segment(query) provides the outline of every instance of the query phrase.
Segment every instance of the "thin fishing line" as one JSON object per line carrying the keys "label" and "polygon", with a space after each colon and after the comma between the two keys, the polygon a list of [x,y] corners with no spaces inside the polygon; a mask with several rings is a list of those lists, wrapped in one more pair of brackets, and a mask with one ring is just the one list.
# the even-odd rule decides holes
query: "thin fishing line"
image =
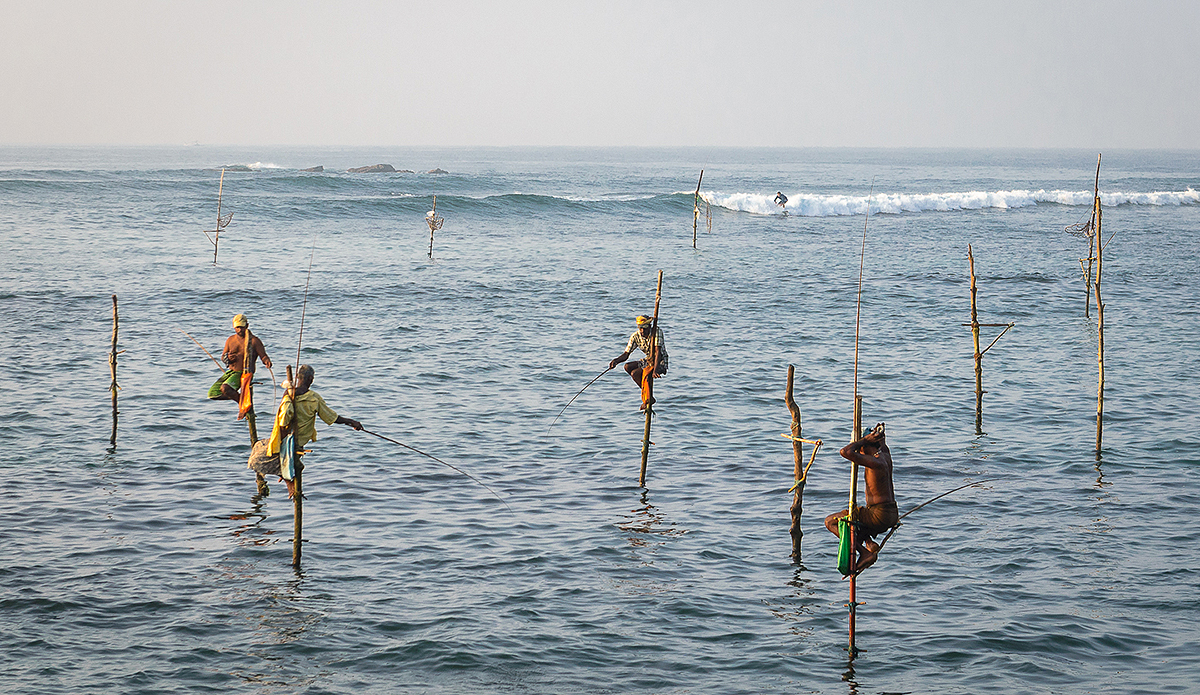
{"label": "thin fishing line", "polygon": [[549,434],[549,431],[565,411],[584,391],[607,373],[614,368],[610,366],[590,381],[578,392],[573,396],[558,414],[547,429],[546,433]]}
{"label": "thin fishing line", "polygon": [[[858,287],[856,311],[855,349],[854,366],[854,383],[853,387],[854,403],[857,404],[858,390],[859,344],[863,271],[865,262],[865,247],[867,232],[867,224],[869,220],[870,205],[873,192],[874,177],[873,177],[867,202],[866,213],[860,258],[860,271],[858,281]],[[862,433],[854,432],[854,439],[860,438]]]}
{"label": "thin fishing line", "polygon": [[900,525],[900,521],[909,515],[927,505],[957,491],[980,484],[997,480],[997,478],[992,479],[986,479],[970,482],[940,494],[922,503],[917,505],[904,514],[899,516],[896,523],[885,537],[879,544],[880,551]]}
{"label": "thin fishing line", "polygon": [[400,446],[426,457],[442,465],[452,469],[469,478],[486,489],[502,503],[515,518],[515,513],[503,498],[491,488],[476,477],[457,467],[420,450],[398,441],[363,428],[361,431],[384,440]]}
{"label": "thin fishing line", "polygon": [[295,379],[299,380],[298,373],[300,362],[301,346],[306,312],[307,298],[309,290],[309,284],[311,280],[311,272],[315,250],[316,236],[314,233],[314,239],[310,258],[302,308],[302,315],[299,333],[296,360],[295,364],[297,372]]}

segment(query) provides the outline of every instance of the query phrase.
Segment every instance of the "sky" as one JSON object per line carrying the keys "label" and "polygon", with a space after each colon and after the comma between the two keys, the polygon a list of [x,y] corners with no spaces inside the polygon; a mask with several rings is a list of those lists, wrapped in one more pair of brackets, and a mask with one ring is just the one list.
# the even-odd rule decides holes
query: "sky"
{"label": "sky", "polygon": [[658,2],[654,0],[587,2],[223,1],[136,1],[0,0],[0,145],[166,145],[189,144],[356,146],[708,146],[1200,148],[1200,55],[1195,39],[1200,3],[1180,1],[958,2]]}

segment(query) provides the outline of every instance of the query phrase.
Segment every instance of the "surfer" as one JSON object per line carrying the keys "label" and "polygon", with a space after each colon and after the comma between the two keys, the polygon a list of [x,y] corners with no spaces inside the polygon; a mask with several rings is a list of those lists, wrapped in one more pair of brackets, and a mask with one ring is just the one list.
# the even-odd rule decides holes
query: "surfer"
{"label": "surfer", "polygon": [[[893,484],[893,463],[885,439],[884,424],[880,423],[867,435],[841,449],[842,457],[865,467],[864,475],[867,505],[856,507],[854,521],[857,527],[855,531],[855,553],[858,560],[853,573],[858,574],[876,561],[880,546],[871,539],[895,526],[899,519]],[[848,509],[825,517],[825,526],[831,532],[840,537],[838,521],[848,515]]]}
{"label": "surfer", "polygon": [[787,197],[780,191],[777,194],[775,198],[774,197],[774,202],[779,206],[786,209],[786,205],[788,201]]}
{"label": "surfer", "polygon": [[[226,366],[226,370],[222,375],[209,389],[207,397],[213,400],[231,400],[236,402],[240,400],[241,395],[238,389],[243,376],[243,368],[247,362],[245,353],[246,335],[248,328],[248,320],[244,314],[236,314],[232,320],[235,333],[226,340],[222,354],[222,359]],[[251,343],[254,355],[249,361],[249,374],[254,375],[256,361],[260,360],[268,369],[272,369],[272,363],[259,336],[253,336]]]}
{"label": "surfer", "polygon": [[270,439],[258,441],[253,447],[248,466],[263,475],[278,475],[286,482],[290,498],[294,493],[293,472],[282,468],[280,454],[289,426],[294,436],[294,467],[304,469],[299,460],[304,445],[317,439],[315,422],[318,415],[327,425],[345,424],[360,432],[364,428],[359,421],[341,416],[331,409],[317,392],[311,390],[315,370],[308,364],[300,366],[296,374],[296,386],[293,393],[291,389],[287,390],[277,412]]}
{"label": "surfer", "polygon": [[624,352],[609,362],[610,369],[627,360],[635,348],[640,349],[646,358],[626,363],[624,369],[642,390],[643,401],[640,410],[644,411],[648,405],[652,405],[656,400],[650,397],[648,404],[648,380],[644,379],[645,373],[655,362],[651,353],[653,349],[652,342],[657,348],[658,360],[652,377],[659,378],[666,374],[668,366],[668,358],[663,331],[659,327],[655,340],[651,341],[653,322],[652,316],[640,315],[636,317],[637,330],[630,336]]}

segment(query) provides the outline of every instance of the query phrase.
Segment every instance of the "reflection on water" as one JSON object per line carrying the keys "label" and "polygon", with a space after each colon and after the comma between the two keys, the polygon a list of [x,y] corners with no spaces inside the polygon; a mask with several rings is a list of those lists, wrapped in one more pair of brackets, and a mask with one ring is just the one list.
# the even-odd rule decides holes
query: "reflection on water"
{"label": "reflection on water", "polygon": [[788,624],[789,633],[806,638],[813,636],[815,628],[808,623],[815,612],[814,607],[817,603],[817,588],[813,579],[806,578],[805,574],[809,571],[802,563],[794,569],[792,577],[785,585],[790,588],[788,594],[780,604],[767,607],[773,615]]}
{"label": "reflection on water", "polygon": [[252,507],[249,511],[237,512],[226,517],[221,517],[231,520],[249,522],[236,527],[231,533],[238,541],[240,545],[253,545],[262,546],[276,543],[280,539],[270,537],[278,532],[262,526],[268,515],[265,510],[262,500],[266,495],[260,492],[255,494],[250,498]]}
{"label": "reflection on water", "polygon": [[624,515],[626,520],[616,524],[620,529],[630,534],[627,539],[632,547],[639,548],[646,548],[661,545],[666,541],[652,541],[654,537],[667,538],[675,538],[685,534],[686,530],[676,526],[675,522],[668,522],[655,506],[648,502],[649,490],[642,489],[640,500],[641,506],[631,511],[629,515]]}

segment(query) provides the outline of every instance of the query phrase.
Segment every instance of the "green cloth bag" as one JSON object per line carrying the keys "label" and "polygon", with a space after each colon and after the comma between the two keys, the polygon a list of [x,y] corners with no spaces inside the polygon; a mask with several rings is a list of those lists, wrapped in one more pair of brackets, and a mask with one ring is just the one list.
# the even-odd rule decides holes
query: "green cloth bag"
{"label": "green cloth bag", "polygon": [[837,562],[837,567],[840,573],[844,576],[851,574],[851,534],[850,523],[847,518],[843,517],[838,520],[839,534],[840,539]]}

